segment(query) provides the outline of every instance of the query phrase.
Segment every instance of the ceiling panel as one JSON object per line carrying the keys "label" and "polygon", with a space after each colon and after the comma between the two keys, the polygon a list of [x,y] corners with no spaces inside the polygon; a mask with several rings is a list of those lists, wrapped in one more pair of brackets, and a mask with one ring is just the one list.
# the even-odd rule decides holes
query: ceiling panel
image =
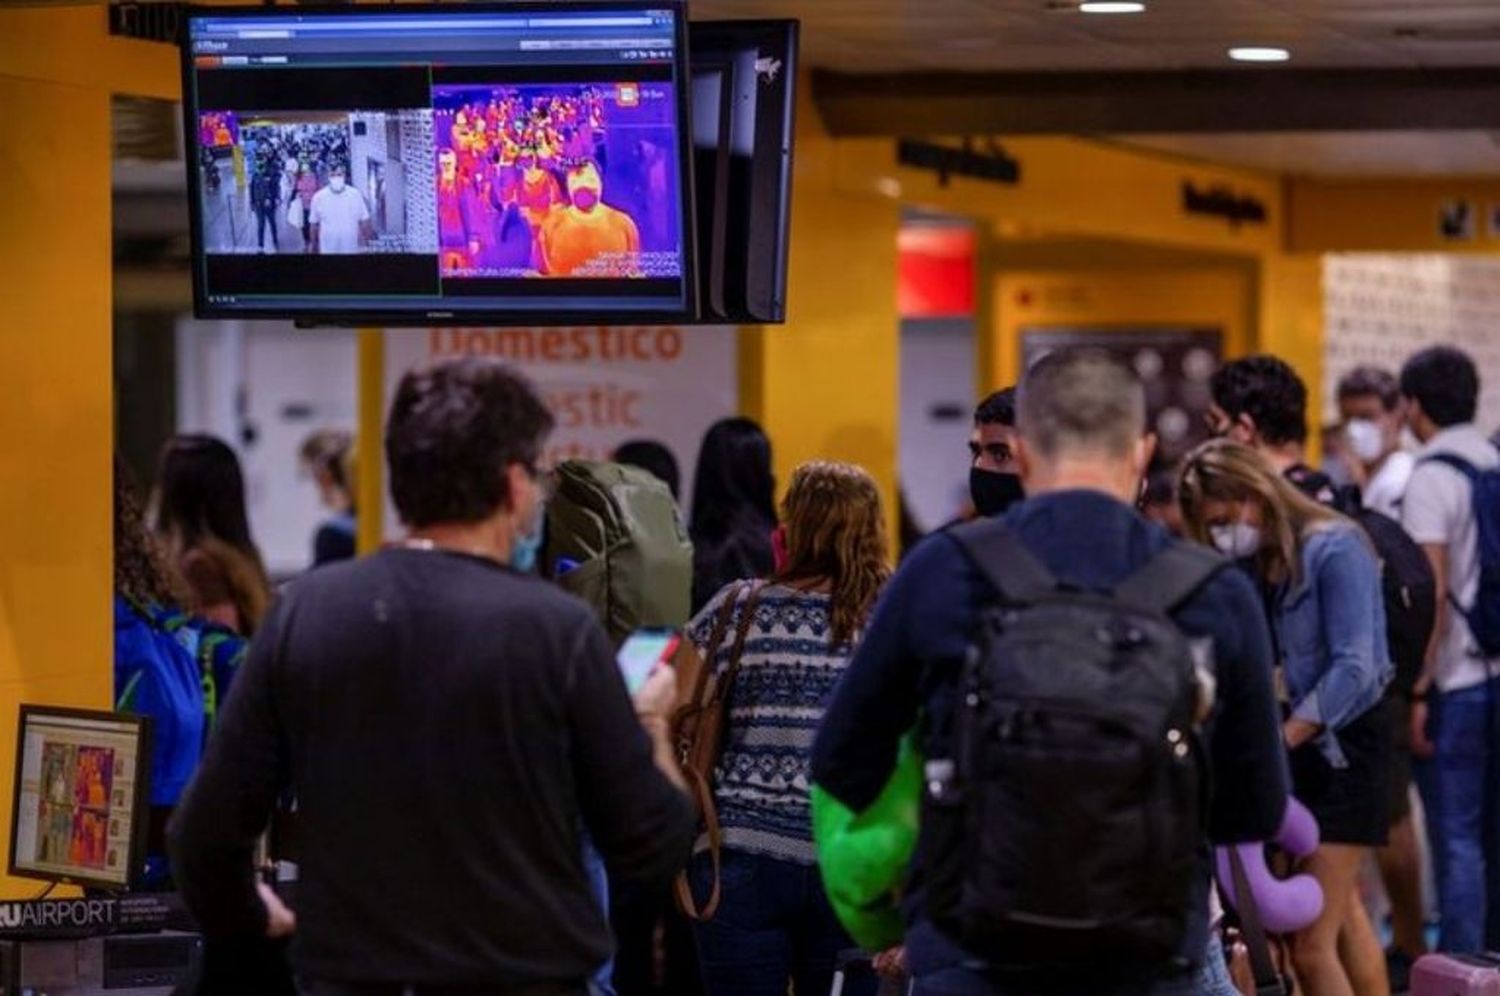
{"label": "ceiling panel", "polygon": [[1360,67],[1493,66],[1500,62],[1500,0],[1148,0],[1148,13],[1130,16],[1081,15],[1066,4],[1047,0],[693,0],[695,18],[798,17],[804,22],[804,50],[811,65],[854,72],[929,67],[974,71],[1202,68],[1225,67],[1227,47],[1242,44],[1281,44],[1293,49],[1293,65],[1310,68]]}

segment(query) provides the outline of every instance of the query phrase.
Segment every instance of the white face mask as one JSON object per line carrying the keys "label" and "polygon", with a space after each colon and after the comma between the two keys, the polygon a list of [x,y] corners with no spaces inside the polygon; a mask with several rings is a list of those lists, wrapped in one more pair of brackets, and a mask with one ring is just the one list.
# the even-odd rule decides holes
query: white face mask
{"label": "white face mask", "polygon": [[336,193],[342,192],[344,190],[346,181],[341,177],[335,177],[330,179],[330,188]]}
{"label": "white face mask", "polygon": [[1386,452],[1385,432],[1376,421],[1365,419],[1355,419],[1348,423],[1345,430],[1351,451],[1358,459],[1367,464],[1373,463],[1380,459]]}
{"label": "white face mask", "polygon": [[1236,559],[1243,559],[1254,555],[1260,551],[1262,544],[1261,532],[1258,527],[1244,523],[1235,523],[1229,525],[1211,526],[1209,530],[1212,543],[1223,555]]}

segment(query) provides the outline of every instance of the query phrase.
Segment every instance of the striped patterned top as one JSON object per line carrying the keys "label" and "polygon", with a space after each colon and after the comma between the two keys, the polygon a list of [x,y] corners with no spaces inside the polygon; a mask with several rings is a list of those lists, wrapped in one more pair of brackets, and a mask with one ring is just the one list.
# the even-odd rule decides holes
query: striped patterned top
{"label": "striped patterned top", "polygon": [[[835,687],[848,665],[858,641],[836,648],[831,646],[830,596],[771,584],[764,591],[747,634],[740,670],[730,700],[730,715],[724,751],[715,777],[715,800],[727,847],[807,865],[815,864],[809,796],[809,767],[814,738]],[[739,589],[733,584],[717,594],[688,626],[688,636],[704,654],[723,603]],[[720,675],[728,666],[744,604],[740,599],[713,665]]]}

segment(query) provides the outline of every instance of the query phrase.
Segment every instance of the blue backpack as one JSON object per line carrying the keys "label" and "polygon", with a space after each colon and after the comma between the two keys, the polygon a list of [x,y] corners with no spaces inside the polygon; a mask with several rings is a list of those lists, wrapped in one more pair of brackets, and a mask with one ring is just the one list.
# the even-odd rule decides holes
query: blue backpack
{"label": "blue backpack", "polygon": [[1464,607],[1450,590],[1449,597],[1454,607],[1463,615],[1478,646],[1487,658],[1500,657],[1500,467],[1482,471],[1465,459],[1449,453],[1431,455],[1425,460],[1443,464],[1463,474],[1470,481],[1472,492],[1472,512],[1476,522],[1477,552],[1480,572],[1478,592],[1473,606]]}
{"label": "blue backpack", "polygon": [[115,610],[114,688],[117,710],[149,716],[152,720],[151,805],[174,806],[196,767],[218,711],[218,703],[246,653],[247,642],[229,630],[176,611],[138,605],[117,596]]}

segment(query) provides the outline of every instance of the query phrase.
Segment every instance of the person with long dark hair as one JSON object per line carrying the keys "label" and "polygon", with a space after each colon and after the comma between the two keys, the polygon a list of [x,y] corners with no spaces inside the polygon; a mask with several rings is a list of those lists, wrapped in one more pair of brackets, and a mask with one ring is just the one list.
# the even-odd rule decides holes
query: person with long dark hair
{"label": "person with long dark hair", "polygon": [[218,439],[204,435],[181,435],[169,440],[162,450],[154,493],[155,529],[186,586],[188,610],[247,636],[253,635],[267,609],[271,592],[263,560],[251,536],[246,510],[243,473],[234,450]]}
{"label": "person with long dark hair", "polygon": [[756,422],[746,418],[729,418],[714,424],[705,435],[697,464],[689,530],[694,547],[693,606],[695,613],[729,582],[771,574],[775,564],[771,534],[776,529],[775,490],[770,439]]}
{"label": "person with long dark hair", "polygon": [[176,803],[201,752],[205,723],[200,678],[192,656],[168,631],[165,622],[182,602],[182,585],[147,529],[135,484],[125,463],[115,457],[113,502],[115,625],[114,698],[119,708],[151,715],[152,724],[151,804],[167,807]]}
{"label": "person with long dark hair", "polygon": [[[246,648],[243,639],[183,612],[184,586],[148,529],[135,480],[127,465],[116,456],[114,468],[114,700],[117,709],[152,717],[150,799],[154,819],[177,803],[199,761],[217,702],[224,696]],[[145,888],[165,887],[170,881],[165,854],[155,847],[148,855],[142,883]]]}

